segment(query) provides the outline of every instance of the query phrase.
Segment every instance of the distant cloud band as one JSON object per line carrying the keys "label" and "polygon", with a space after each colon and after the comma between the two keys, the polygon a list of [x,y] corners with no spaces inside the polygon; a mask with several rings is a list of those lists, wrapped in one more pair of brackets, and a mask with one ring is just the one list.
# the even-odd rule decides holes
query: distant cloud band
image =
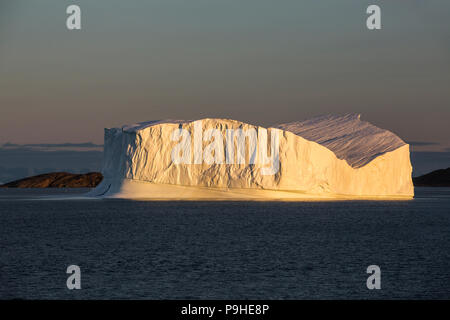
{"label": "distant cloud band", "polygon": [[426,146],[439,145],[439,143],[433,142],[414,141],[407,141],[408,144],[412,146]]}
{"label": "distant cloud band", "polygon": [[103,145],[91,143],[92,142],[80,143],[72,143],[50,144],[21,144],[9,143],[9,142],[2,145],[2,148],[22,148],[27,147],[34,148],[32,147],[53,148],[101,148],[104,146]]}

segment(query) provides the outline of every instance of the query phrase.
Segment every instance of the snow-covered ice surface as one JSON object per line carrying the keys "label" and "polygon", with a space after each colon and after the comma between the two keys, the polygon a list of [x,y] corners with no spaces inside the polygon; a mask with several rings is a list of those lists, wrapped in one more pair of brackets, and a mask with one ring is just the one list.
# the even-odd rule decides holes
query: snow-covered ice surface
{"label": "snow-covered ice surface", "polygon": [[359,114],[348,114],[343,116],[331,115],[326,115],[303,121],[298,121],[276,125],[275,127],[291,132],[308,140],[317,142],[334,152],[339,159],[345,159],[352,167],[357,168],[364,166],[378,156],[388,152],[393,151],[406,144],[405,142],[392,132],[377,127],[365,121],[362,121]]}
{"label": "snow-covered ice surface", "polygon": [[179,120],[166,119],[162,120],[157,120],[142,122],[134,124],[122,126],[122,130],[126,132],[136,132],[144,129],[151,126],[163,124],[168,123],[176,123],[181,124],[189,122],[191,121],[186,120]]}
{"label": "snow-covered ice surface", "polygon": [[[408,144],[389,131],[378,128],[352,114],[343,116],[322,116],[310,120],[277,125],[266,130],[269,137],[275,132],[279,132],[279,170],[275,175],[261,175],[262,164],[250,164],[247,154],[245,164],[208,163],[194,164],[174,164],[171,154],[178,141],[172,141],[172,131],[182,128],[192,133],[199,124],[203,130],[218,129],[224,138],[228,129],[255,130],[259,134],[264,128],[234,120],[209,118],[195,121],[177,120],[162,120],[139,123],[118,128],[105,129],[105,142],[103,171],[104,179],[100,185],[89,194],[93,196],[148,199],[219,200],[270,200],[335,199],[371,199],[412,198],[414,193],[411,175],[412,171]],[[212,141],[203,141],[203,150]]]}

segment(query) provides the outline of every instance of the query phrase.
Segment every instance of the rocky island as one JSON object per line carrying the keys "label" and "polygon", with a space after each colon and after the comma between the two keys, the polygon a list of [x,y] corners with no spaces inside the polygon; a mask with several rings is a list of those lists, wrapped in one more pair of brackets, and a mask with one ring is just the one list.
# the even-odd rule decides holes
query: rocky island
{"label": "rocky island", "polygon": [[442,169],[436,170],[424,175],[417,177],[413,178],[414,185],[420,187],[450,187],[450,168],[446,168],[448,169]]}
{"label": "rocky island", "polygon": [[85,174],[75,174],[64,172],[56,172],[52,173],[48,173],[22,179],[15,181],[10,182],[0,186],[0,188],[94,188],[100,183],[103,178],[102,174],[97,172],[93,172]]}

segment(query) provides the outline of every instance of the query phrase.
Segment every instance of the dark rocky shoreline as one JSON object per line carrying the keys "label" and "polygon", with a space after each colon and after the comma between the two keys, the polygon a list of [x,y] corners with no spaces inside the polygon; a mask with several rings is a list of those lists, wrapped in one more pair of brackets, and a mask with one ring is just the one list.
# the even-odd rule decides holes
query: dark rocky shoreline
{"label": "dark rocky shoreline", "polygon": [[[57,172],[53,173],[47,173],[10,182],[0,186],[0,188],[94,188],[102,181],[103,177],[101,173],[97,172],[92,172],[84,174],[75,174],[64,172]],[[450,168],[445,169],[440,169],[418,177],[413,178],[414,187],[450,187]]]}
{"label": "dark rocky shoreline", "polygon": [[0,186],[0,188],[91,188],[96,187],[100,183],[103,178],[102,174],[97,172],[92,172],[84,174],[75,174],[64,172],[57,172],[51,173],[43,174],[14,181],[5,184]]}

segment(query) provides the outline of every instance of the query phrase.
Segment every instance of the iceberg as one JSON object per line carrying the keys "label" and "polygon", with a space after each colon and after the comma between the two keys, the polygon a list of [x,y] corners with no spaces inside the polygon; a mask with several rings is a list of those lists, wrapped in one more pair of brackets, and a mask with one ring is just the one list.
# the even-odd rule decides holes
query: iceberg
{"label": "iceberg", "polygon": [[163,120],[144,122],[116,128],[105,129],[103,171],[104,180],[88,195],[98,197],[163,200],[322,200],[349,199],[411,199],[414,195],[409,145],[393,133],[361,120],[359,114],[349,114],[344,116],[326,115],[307,120],[275,125],[269,128],[265,128],[234,120],[209,118],[198,120]]}

